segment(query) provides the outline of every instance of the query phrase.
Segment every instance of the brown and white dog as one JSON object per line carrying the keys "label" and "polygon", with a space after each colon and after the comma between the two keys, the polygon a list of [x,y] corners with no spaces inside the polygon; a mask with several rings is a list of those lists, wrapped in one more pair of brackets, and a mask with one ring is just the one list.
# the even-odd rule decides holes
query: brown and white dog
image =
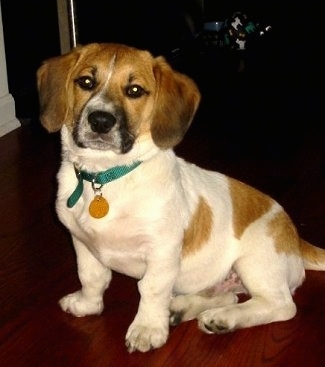
{"label": "brown and white dog", "polygon": [[[245,184],[219,173],[205,170],[176,157],[173,147],[181,141],[193,118],[200,100],[199,90],[190,78],[173,70],[162,57],[153,57],[149,52],[117,44],[91,44],[73,49],[69,54],[46,60],[37,72],[42,123],[50,132],[61,130],[62,148],[62,163],[57,177],[59,185],[56,205],[58,216],[71,233],[77,257],[78,273],[82,285],[82,289],[59,300],[62,309],[76,316],[82,316],[101,313],[103,309],[103,294],[109,285],[114,270],[139,279],[138,287],[141,297],[137,313],[126,334],[126,344],[130,352],[137,350],[144,352],[162,346],[167,340],[170,325],[197,317],[200,329],[208,333],[221,333],[233,330],[292,318],[297,312],[291,295],[303,282],[306,269],[325,270],[325,251],[311,245],[300,238],[295,227],[282,207],[270,197]],[[236,293],[246,291],[250,299],[238,304]]]}

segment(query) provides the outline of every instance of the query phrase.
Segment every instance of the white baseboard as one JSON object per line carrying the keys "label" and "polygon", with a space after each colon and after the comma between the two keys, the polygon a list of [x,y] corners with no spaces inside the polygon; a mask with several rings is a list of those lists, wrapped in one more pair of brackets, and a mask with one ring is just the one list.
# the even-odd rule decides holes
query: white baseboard
{"label": "white baseboard", "polygon": [[0,98],[0,137],[21,126],[21,124],[15,115],[15,103],[13,98],[11,94],[8,94],[1,97]]}

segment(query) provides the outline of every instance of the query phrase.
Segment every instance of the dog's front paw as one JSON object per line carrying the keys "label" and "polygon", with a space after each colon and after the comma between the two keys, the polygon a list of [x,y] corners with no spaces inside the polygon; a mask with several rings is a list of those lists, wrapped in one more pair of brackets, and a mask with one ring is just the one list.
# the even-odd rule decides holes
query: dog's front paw
{"label": "dog's front paw", "polygon": [[82,293],[82,291],[78,291],[73,293],[69,294],[61,299],[59,303],[61,307],[64,311],[72,314],[75,316],[80,317],[88,315],[99,314],[102,312],[104,307],[102,299],[85,297]]}
{"label": "dog's front paw", "polygon": [[153,327],[135,322],[133,322],[130,326],[126,335],[126,345],[129,352],[131,353],[135,351],[146,352],[152,349],[155,349],[160,347],[166,343],[168,336],[168,326]]}

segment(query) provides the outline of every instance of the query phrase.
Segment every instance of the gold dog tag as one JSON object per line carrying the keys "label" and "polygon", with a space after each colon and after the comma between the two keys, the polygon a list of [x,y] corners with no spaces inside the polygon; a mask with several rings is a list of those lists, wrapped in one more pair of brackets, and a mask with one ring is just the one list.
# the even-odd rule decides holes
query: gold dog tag
{"label": "gold dog tag", "polygon": [[109,205],[106,199],[104,198],[100,195],[96,195],[89,205],[89,212],[92,217],[98,219],[102,218],[107,215],[107,214],[109,210]]}

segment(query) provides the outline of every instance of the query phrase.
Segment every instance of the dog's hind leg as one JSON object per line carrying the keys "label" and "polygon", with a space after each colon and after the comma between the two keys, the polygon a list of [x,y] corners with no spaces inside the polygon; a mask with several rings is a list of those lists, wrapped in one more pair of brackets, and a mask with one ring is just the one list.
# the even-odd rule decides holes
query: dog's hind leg
{"label": "dog's hind leg", "polygon": [[212,286],[195,294],[178,295],[173,298],[170,305],[170,324],[173,325],[196,318],[201,313],[206,310],[237,303],[238,298],[235,294],[243,293],[247,293],[237,273],[232,268],[224,281],[218,282],[213,286]]}
{"label": "dog's hind leg", "polygon": [[80,290],[63,297],[59,302],[60,305],[63,310],[78,317],[94,314],[100,314],[104,308],[103,299],[103,293],[109,285],[112,275],[111,270],[102,265],[94,256],[83,243],[73,237],[74,245],[77,257],[78,271],[79,278],[82,286]]}
{"label": "dog's hind leg", "polygon": [[296,313],[296,306],[293,301],[287,278],[288,271],[283,262],[281,267],[275,262],[270,262],[268,268],[257,263],[252,259],[247,258],[237,262],[236,269],[251,298],[245,302],[207,310],[201,313],[198,318],[199,328],[208,333],[225,333],[239,328],[243,328],[291,319]]}
{"label": "dog's hind leg", "polygon": [[271,301],[271,298],[264,297],[264,295],[260,297],[256,295],[244,303],[206,310],[198,316],[198,325],[201,330],[207,333],[219,333],[219,334],[233,331],[239,328],[245,328],[253,326],[265,324],[277,321],[284,321],[292,318],[296,313],[296,305],[291,301],[282,304]]}
{"label": "dog's hind leg", "polygon": [[235,303],[237,302],[238,298],[235,294],[231,292],[227,292],[227,293],[210,296],[205,295],[201,294],[195,294],[179,295],[174,297],[171,302],[170,307],[170,325],[174,326],[182,322],[194,319],[198,317],[198,315],[207,310]]}

